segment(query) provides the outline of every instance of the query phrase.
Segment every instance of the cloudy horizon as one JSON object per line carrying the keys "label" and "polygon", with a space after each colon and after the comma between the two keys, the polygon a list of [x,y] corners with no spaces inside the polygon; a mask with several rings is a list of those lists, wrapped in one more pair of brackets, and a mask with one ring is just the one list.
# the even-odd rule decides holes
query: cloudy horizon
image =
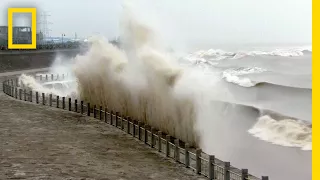
{"label": "cloudy horizon", "polygon": [[[158,31],[166,40],[183,44],[212,44],[234,43],[251,44],[258,43],[262,44],[275,43],[281,43],[285,44],[296,43],[303,43],[307,44],[311,43],[312,31],[312,19],[311,0],[283,0],[279,1],[275,0],[264,1],[246,0],[219,0],[215,1],[205,0],[200,1],[194,0],[174,0],[176,1],[164,0],[151,1],[143,0],[135,0],[131,3],[137,16],[154,29]],[[46,11],[49,15],[46,20],[53,23],[48,25],[51,36],[60,37],[62,33],[69,37],[74,37],[76,32],[78,37],[87,37],[96,34],[101,34],[112,40],[119,35],[119,20],[121,16],[122,8],[122,1],[116,0],[99,0],[93,1],[85,0],[77,1],[73,0],[67,1],[57,0],[53,1],[41,0],[35,0],[31,1],[23,0],[1,0],[0,5],[3,13],[0,17],[0,25],[7,25],[7,7],[37,7],[38,11],[38,22],[42,20],[39,13]],[[14,24],[19,25],[19,20]]]}

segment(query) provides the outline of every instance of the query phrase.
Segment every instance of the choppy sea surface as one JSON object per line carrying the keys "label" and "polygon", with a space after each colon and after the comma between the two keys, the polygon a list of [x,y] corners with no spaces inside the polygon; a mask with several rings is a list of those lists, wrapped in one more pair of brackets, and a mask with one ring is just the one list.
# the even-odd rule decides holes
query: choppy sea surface
{"label": "choppy sea surface", "polygon": [[[228,160],[237,165],[237,167],[248,168],[252,173],[269,175],[270,179],[283,180],[306,180],[311,179],[311,163],[312,139],[311,106],[312,100],[311,96],[312,90],[312,50],[311,46],[279,47],[270,47],[248,48],[245,50],[234,49],[230,51],[223,49],[216,49],[200,50],[189,54],[180,60],[183,63],[205,69],[209,69],[217,73],[223,79],[221,86],[227,86],[229,91],[233,94],[233,98],[222,97],[222,101],[229,102],[232,104],[232,108],[227,110],[230,126],[225,131],[229,138],[223,139],[224,143],[224,147],[212,145],[213,146],[209,149],[224,160]],[[213,142],[219,142],[219,137],[211,136]],[[232,130],[228,131],[231,126],[237,131]]]}
{"label": "choppy sea surface", "polygon": [[204,51],[199,51],[190,54],[181,61],[189,63],[202,68],[208,68],[215,72],[220,73],[223,79],[234,86],[230,88],[233,93],[238,94],[235,102],[247,105],[263,110],[270,110],[282,115],[311,122],[311,72],[311,61],[312,52],[311,48],[302,47],[300,48],[289,48],[277,49],[270,51],[244,51],[232,52],[219,49],[211,49]]}

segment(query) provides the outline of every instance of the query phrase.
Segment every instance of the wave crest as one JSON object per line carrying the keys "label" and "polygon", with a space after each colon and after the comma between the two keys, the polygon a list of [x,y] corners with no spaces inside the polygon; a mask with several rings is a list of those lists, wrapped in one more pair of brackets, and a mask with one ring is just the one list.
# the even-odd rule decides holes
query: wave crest
{"label": "wave crest", "polygon": [[265,72],[266,70],[261,68],[255,67],[252,68],[248,67],[246,68],[234,68],[228,69],[222,72],[222,78],[223,78],[228,82],[233,83],[239,85],[243,87],[252,87],[256,85],[257,83],[252,81],[248,78],[244,77],[239,77],[242,75],[257,73]]}
{"label": "wave crest", "polygon": [[271,56],[292,57],[301,56],[312,53],[311,49],[303,48],[290,48],[288,49],[278,49],[271,51],[246,51],[230,52],[219,49],[216,49],[202,50],[192,53],[188,55],[184,58],[186,60],[194,63],[197,62],[208,63],[208,64],[227,59],[238,59],[250,56],[252,57],[257,56]]}
{"label": "wave crest", "polygon": [[267,115],[265,115],[258,118],[258,121],[248,132],[254,136],[262,140],[267,141],[274,144],[291,147],[298,147],[304,150],[312,150],[312,130],[311,126],[299,121],[294,119],[290,119],[276,120]]}

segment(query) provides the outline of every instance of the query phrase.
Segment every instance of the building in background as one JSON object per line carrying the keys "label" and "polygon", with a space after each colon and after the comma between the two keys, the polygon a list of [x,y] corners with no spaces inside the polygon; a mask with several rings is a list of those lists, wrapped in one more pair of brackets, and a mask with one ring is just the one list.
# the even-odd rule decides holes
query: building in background
{"label": "building in background", "polygon": [[6,26],[0,26],[0,46],[6,45],[7,44],[8,34],[8,27]]}
{"label": "building in background", "polygon": [[[23,26],[14,26],[13,29],[13,44],[31,44],[32,36],[32,32],[31,27]],[[7,46],[8,38],[8,26],[0,26],[0,46]],[[43,35],[40,31],[40,33],[37,33],[37,41],[40,42],[43,40]]]}

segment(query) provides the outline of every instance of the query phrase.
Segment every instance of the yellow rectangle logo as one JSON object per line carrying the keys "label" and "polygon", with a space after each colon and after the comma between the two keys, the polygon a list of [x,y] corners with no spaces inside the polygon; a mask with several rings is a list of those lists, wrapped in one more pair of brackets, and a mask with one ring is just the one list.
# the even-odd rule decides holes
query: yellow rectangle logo
{"label": "yellow rectangle logo", "polygon": [[[36,34],[36,8],[8,8],[8,49],[36,49],[36,39],[37,41]],[[31,21],[32,19],[31,26],[31,44],[13,44],[13,13],[31,13]]]}

